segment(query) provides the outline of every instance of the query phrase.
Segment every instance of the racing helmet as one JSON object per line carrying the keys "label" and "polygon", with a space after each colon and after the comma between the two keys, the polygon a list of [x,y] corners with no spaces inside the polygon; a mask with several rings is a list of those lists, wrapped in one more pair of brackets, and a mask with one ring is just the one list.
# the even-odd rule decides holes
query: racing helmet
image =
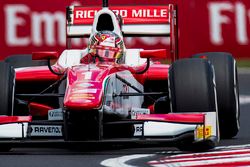
{"label": "racing helmet", "polygon": [[123,41],[118,35],[111,31],[99,31],[90,38],[89,44],[88,49],[89,47],[89,52],[92,56],[96,56],[100,58],[101,61],[110,62],[121,63],[123,59],[124,45]]}

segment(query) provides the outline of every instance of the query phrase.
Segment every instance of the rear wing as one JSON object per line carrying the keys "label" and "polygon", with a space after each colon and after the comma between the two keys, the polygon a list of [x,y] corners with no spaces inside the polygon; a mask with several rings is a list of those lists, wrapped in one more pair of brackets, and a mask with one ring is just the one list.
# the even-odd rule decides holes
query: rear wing
{"label": "rear wing", "polygon": [[[115,6],[109,7],[115,14],[122,17],[121,31],[124,36],[170,36],[170,51],[171,59],[174,60],[176,59],[178,54],[177,41],[178,34],[177,33],[177,9],[176,5],[171,4],[163,6]],[[78,37],[88,37],[92,33],[93,27],[92,28],[95,15],[98,11],[102,9],[101,7],[92,7],[72,6],[68,6],[67,9],[66,33],[67,39]]]}

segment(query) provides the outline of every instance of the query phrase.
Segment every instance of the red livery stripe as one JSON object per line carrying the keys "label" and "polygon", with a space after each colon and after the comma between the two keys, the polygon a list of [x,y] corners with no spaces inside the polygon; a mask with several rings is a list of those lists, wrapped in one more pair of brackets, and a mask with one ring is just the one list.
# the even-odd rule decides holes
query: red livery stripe
{"label": "red livery stripe", "polygon": [[200,153],[187,154],[168,156],[164,158],[162,158],[158,160],[154,160],[147,163],[150,166],[158,167],[163,166],[167,167],[169,166],[190,167],[211,167],[209,166],[218,167],[225,166],[225,167],[246,166],[250,166],[250,148],[242,146],[242,148],[232,150],[229,148],[225,150],[213,151],[212,152]]}
{"label": "red livery stripe", "polygon": [[137,115],[137,120],[143,120],[160,121],[168,122],[183,123],[204,123],[204,118],[205,114],[183,114],[171,113],[169,114],[157,114],[141,115]]}
{"label": "red livery stripe", "polygon": [[0,124],[16,123],[29,122],[33,121],[32,120],[32,116],[0,116]]}

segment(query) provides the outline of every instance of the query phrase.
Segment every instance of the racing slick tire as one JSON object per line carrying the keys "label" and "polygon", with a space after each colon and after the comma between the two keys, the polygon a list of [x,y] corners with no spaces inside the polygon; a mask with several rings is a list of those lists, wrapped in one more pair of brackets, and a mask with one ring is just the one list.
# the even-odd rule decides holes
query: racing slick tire
{"label": "racing slick tire", "polygon": [[218,110],[219,120],[220,132],[221,138],[231,138],[237,135],[240,128],[239,115],[240,117],[239,101],[239,97],[238,82],[236,62],[232,55],[230,53],[222,52],[209,52],[205,53],[200,53],[193,56],[197,58],[203,57],[201,58],[206,58],[213,64],[215,72],[217,96]]}
{"label": "racing slick tire", "polygon": [[[10,66],[10,64],[4,62],[0,62],[0,74],[1,78],[0,83],[0,102],[1,100],[0,107],[0,116],[9,116],[13,115],[14,94],[15,80],[15,72],[12,66]],[[0,147],[0,152],[6,152],[10,150],[11,150],[11,146],[10,146],[7,144],[1,144]]]}
{"label": "racing slick tire", "polygon": [[15,72],[13,67],[9,64],[4,62],[0,62],[0,74],[1,78],[0,83],[0,102],[1,100],[0,107],[0,115],[6,115],[8,116],[13,115],[14,94],[15,80]]}
{"label": "racing slick tire", "polygon": [[[189,113],[212,112],[217,111],[216,95],[215,80],[214,71],[209,61],[202,59],[181,59],[183,60],[178,60],[174,62],[171,66],[169,70],[169,92],[171,108],[171,111],[175,113]],[[216,143],[210,142],[203,142],[202,147],[193,142],[193,137],[188,139],[182,140],[178,142],[177,147],[181,150],[189,151],[208,150],[214,148]]]}
{"label": "racing slick tire", "polygon": [[187,112],[207,112],[216,111],[215,87],[213,70],[210,64],[207,60],[197,59],[183,59],[177,61],[172,64],[169,70],[169,89],[171,104],[171,111],[176,113]]}
{"label": "racing slick tire", "polygon": [[18,55],[13,55],[8,57],[4,60],[7,64],[8,63],[15,68],[25,67],[34,66],[40,66],[47,65],[47,61],[41,60],[32,60],[32,55],[28,54],[22,54]]}

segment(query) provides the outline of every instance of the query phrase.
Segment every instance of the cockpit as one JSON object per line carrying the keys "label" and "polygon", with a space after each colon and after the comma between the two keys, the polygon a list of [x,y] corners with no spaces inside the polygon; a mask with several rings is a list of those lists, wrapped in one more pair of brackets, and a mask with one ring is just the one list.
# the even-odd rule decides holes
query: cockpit
{"label": "cockpit", "polygon": [[108,14],[103,14],[99,16],[96,28],[97,31],[114,31],[114,27],[112,19],[110,15]]}

